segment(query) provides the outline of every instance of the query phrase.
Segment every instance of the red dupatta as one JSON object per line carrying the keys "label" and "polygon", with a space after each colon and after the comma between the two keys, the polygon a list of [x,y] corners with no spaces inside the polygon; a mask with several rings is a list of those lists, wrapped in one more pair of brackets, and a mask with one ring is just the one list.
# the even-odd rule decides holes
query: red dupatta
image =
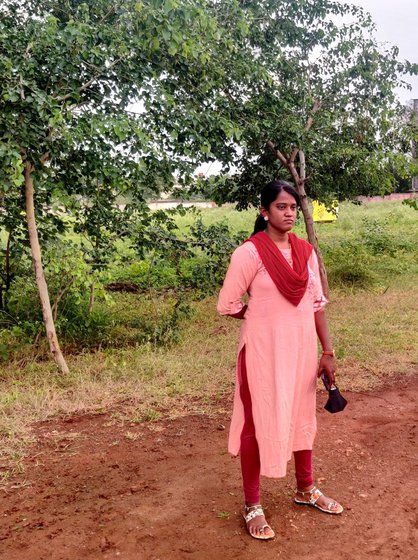
{"label": "red dupatta", "polygon": [[292,252],[293,269],[273,241],[265,232],[259,232],[251,237],[245,242],[252,242],[255,246],[266,269],[276,286],[283,296],[294,305],[297,306],[303,297],[307,287],[309,277],[307,263],[314,247],[306,241],[299,238],[293,233],[288,234]]}

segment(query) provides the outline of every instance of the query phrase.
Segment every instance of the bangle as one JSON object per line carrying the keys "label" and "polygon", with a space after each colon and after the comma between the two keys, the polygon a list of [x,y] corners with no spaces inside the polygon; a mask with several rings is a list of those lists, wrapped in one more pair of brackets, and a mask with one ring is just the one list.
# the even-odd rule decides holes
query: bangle
{"label": "bangle", "polygon": [[335,355],[335,354],[334,350],[331,350],[327,351],[322,351],[322,355],[325,355],[334,357]]}

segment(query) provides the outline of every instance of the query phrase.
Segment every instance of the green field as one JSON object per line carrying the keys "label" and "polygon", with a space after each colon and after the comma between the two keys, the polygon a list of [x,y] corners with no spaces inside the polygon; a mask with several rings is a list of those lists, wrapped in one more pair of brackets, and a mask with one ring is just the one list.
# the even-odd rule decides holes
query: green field
{"label": "green field", "polygon": [[[93,336],[84,346],[67,341],[64,346],[71,373],[67,376],[59,375],[41,343],[35,354],[30,344],[21,345],[1,363],[0,424],[3,478],[19,467],[19,461],[30,438],[29,424],[56,415],[110,411],[115,422],[152,421],[166,415],[183,414],[192,410],[208,410],[232,391],[236,344],[238,339],[239,321],[218,316],[215,310],[216,293],[194,296],[193,291],[187,293],[187,312],[179,316],[175,324],[170,323],[170,311],[177,296],[173,290],[175,279],[168,263],[131,262],[126,244],[121,243],[120,252],[125,255],[125,265],[115,267],[110,278],[140,279],[144,269],[153,280],[146,291],[138,293],[115,293],[97,302],[97,315],[103,318],[101,341]],[[383,384],[394,376],[411,374],[418,369],[418,212],[400,203],[386,202],[363,205],[341,204],[338,222],[318,225],[318,235],[327,266],[331,287],[328,315],[338,360],[338,384],[344,390],[364,391]],[[214,224],[224,220],[235,233],[243,229],[250,234],[256,211],[237,212],[231,208],[215,208],[201,213],[204,224]],[[186,235],[194,217],[188,215],[178,218],[179,229]],[[4,327],[0,339],[10,341],[10,332]],[[303,236],[303,229],[300,223],[295,231]],[[205,258],[197,253],[195,260]],[[157,341],[156,328],[161,335]],[[153,265],[159,270],[154,274]]]}

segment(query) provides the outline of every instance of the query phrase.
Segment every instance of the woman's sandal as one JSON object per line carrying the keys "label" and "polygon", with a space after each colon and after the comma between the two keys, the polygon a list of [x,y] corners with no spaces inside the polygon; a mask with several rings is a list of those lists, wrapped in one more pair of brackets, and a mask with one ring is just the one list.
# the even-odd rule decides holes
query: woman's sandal
{"label": "woman's sandal", "polygon": [[326,508],[320,506],[317,502],[318,500],[323,494],[319,489],[314,486],[311,490],[303,491],[297,490],[297,494],[309,495],[308,501],[304,500],[300,500],[296,495],[294,502],[299,505],[305,505],[313,507],[319,509],[319,510],[329,514],[340,514],[343,512],[343,508],[337,501],[331,500],[328,504]]}
{"label": "woman's sandal", "polygon": [[261,540],[267,540],[275,538],[275,534],[271,527],[267,524],[263,525],[259,530],[265,532],[263,533],[255,534],[251,532],[247,524],[253,519],[260,516],[264,516],[264,513],[261,504],[255,504],[250,506],[245,506],[245,513],[243,516],[246,523],[248,532],[253,538]]}

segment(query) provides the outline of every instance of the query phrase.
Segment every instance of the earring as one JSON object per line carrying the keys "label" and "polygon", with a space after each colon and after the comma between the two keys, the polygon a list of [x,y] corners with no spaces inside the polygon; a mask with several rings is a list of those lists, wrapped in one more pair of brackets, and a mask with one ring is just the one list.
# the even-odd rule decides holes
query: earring
{"label": "earring", "polygon": [[264,216],[264,220],[267,221],[268,221],[268,216]]}

